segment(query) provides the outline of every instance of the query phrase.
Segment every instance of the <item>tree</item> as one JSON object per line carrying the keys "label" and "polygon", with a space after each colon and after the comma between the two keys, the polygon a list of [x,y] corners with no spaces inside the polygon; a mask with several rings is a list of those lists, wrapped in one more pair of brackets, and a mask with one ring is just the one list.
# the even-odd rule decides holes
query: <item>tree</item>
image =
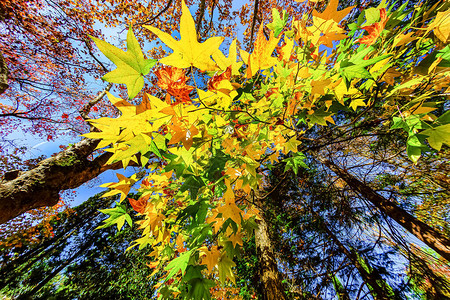
{"label": "tree", "polygon": [[[119,232],[112,228],[104,229],[99,229],[103,216],[99,212],[99,208],[108,209],[114,204],[115,197],[101,198],[101,194],[93,197],[71,211],[59,214],[51,220],[54,230],[54,237],[44,237],[38,242],[22,246],[9,247],[4,243],[2,248],[1,274],[2,282],[1,289],[3,295],[14,295],[20,298],[47,299],[52,296],[61,299],[93,299],[109,297],[116,299],[127,299],[131,297],[138,297],[142,299],[151,299],[154,291],[148,277],[154,271],[145,265],[149,262],[145,257],[151,251],[124,251],[134,239],[138,238],[137,231],[127,226]],[[10,244],[17,245],[11,239],[20,239],[21,233],[19,232],[9,238]],[[41,223],[33,229],[41,233]],[[125,208],[131,211],[131,205]]]}
{"label": "tree", "polygon": [[[150,1],[137,5],[133,2],[122,1],[118,6],[106,1],[54,1],[41,0],[33,2],[23,1],[6,1],[0,5],[0,21],[4,29],[0,37],[0,42],[3,55],[0,60],[0,81],[9,84],[9,89],[5,89],[2,83],[0,120],[3,127],[0,152],[3,180],[1,200],[2,210],[5,214],[1,216],[0,222],[3,223],[31,209],[55,205],[60,199],[58,195],[63,191],[77,187],[107,170],[121,168],[120,164],[110,167],[101,167],[102,163],[108,159],[108,155],[99,157],[95,164],[90,162],[90,155],[96,156],[94,141],[85,141],[78,144],[76,135],[90,130],[85,121],[89,118],[109,115],[114,116],[116,111],[108,102],[102,101],[105,91],[109,91],[113,86],[100,83],[93,88],[90,82],[98,78],[107,71],[109,66],[98,58],[88,34],[101,37],[101,32],[93,29],[95,22],[103,22],[107,25],[125,27],[130,16],[142,23],[163,26],[165,30],[173,30],[181,14],[179,1]],[[21,156],[27,149],[9,138],[8,134],[19,129],[49,141],[64,135],[74,138],[73,146],[64,147],[57,160],[51,159],[36,166],[42,158],[35,161],[24,161]],[[233,16],[230,12],[231,1],[216,1],[207,4],[203,1],[202,11],[196,19],[196,24],[203,27],[205,36],[208,31],[222,32],[229,36],[236,25]],[[26,228],[31,225],[25,217],[19,223],[16,219],[15,227]],[[32,216],[39,221],[46,218],[48,214],[39,211]],[[65,177],[80,178],[66,185],[61,179]],[[214,13],[219,16],[219,20],[213,20]],[[59,160],[63,157],[70,157],[63,162]],[[51,177],[58,172],[62,177]],[[22,186],[20,193],[15,187]],[[212,20],[207,20],[208,12]],[[36,176],[42,179],[36,181]],[[7,75],[9,82],[5,82]],[[16,199],[12,203],[9,199]]]}
{"label": "tree", "polygon": [[[317,299],[337,297],[341,299],[359,299],[362,293],[371,294],[378,299],[401,299],[408,298],[400,291],[407,290],[408,284],[406,278],[394,263],[400,254],[392,247],[388,247],[382,237],[372,237],[373,233],[367,230],[376,224],[373,219],[365,218],[366,208],[361,200],[335,186],[332,179],[325,170],[320,170],[320,164],[308,160],[309,170],[299,170],[298,176],[279,176],[280,169],[269,180],[279,187],[265,205],[266,211],[270,211],[271,233],[277,247],[277,259],[283,267],[283,275],[291,298],[310,299]],[[391,235],[386,231],[385,240],[391,239]]]}
{"label": "tree", "polygon": [[[77,187],[86,181],[109,169],[121,168],[118,164],[113,167],[105,167],[93,172],[91,168],[97,165],[86,162],[90,155],[99,155],[93,149],[94,141],[77,142],[76,136],[89,130],[85,120],[105,116],[115,116],[117,112],[107,101],[103,101],[103,95],[113,87],[100,82],[94,87],[89,83],[108,71],[109,65],[100,60],[88,34],[101,37],[101,32],[94,29],[95,22],[102,22],[106,25],[124,27],[134,22],[142,33],[137,37],[142,41],[144,37],[153,40],[157,37],[139,25],[154,25],[169,32],[174,31],[181,14],[181,1],[151,1],[138,3],[122,1],[120,5],[114,5],[114,1],[54,1],[40,0],[36,1],[5,1],[0,8],[0,21],[5,30],[0,37],[4,62],[0,60],[1,79],[8,73],[9,87],[1,95],[0,120],[3,127],[0,153],[4,166],[1,173],[4,177],[1,198],[2,211],[9,212],[0,218],[1,224],[33,208],[55,205],[58,201],[57,193]],[[235,34],[237,15],[244,25],[252,22],[254,28],[257,20],[270,16],[270,5],[255,5],[258,19],[247,13],[247,6],[231,12],[232,1],[192,1],[193,6],[198,3],[199,10],[195,21],[201,38],[215,33],[230,37]],[[73,144],[63,147],[60,157],[74,157],[62,163],[69,168],[59,168],[60,162],[53,160],[37,165],[34,161],[32,170],[27,174],[29,162],[22,159],[13,159],[17,154],[27,150],[6,135],[18,129],[48,141],[54,140],[63,135],[75,138]],[[66,184],[49,177],[56,172],[72,178],[82,177],[85,179]],[[163,50],[155,48],[150,51],[150,55],[165,55]],[[158,90],[153,84],[146,84],[145,90],[152,93]],[[39,201],[34,201],[27,196],[37,193]],[[38,176],[42,181],[37,185],[33,178]],[[73,154],[72,146],[81,152]],[[97,161],[109,160],[106,155]],[[87,166],[86,170],[80,165],[80,161]],[[22,186],[20,193],[14,186]],[[71,164],[78,171],[72,172]],[[297,14],[304,6],[297,8]],[[15,199],[14,203],[5,199]],[[53,190],[50,194],[43,191]]]}
{"label": "tree", "polygon": [[[269,185],[269,177],[274,166],[284,166],[283,172],[297,173],[306,166],[305,157],[312,157],[331,171],[328,175],[349,187],[342,192],[356,197],[362,192],[369,195],[359,201],[375,204],[366,206],[374,215],[384,217],[383,224],[392,224],[391,217],[448,260],[448,238],[442,228],[431,228],[401,206],[421,199],[399,196],[396,203],[375,192],[380,185],[373,179],[382,172],[372,167],[404,169],[402,182],[412,182],[426,193],[446,194],[447,190],[433,190],[433,183],[412,181],[413,167],[425,161],[443,161],[448,143],[448,114],[442,101],[446,98],[449,61],[448,32],[445,28],[449,12],[447,3],[438,3],[431,7],[423,4],[406,11],[406,4],[395,11],[385,3],[367,9],[353,22],[343,27],[341,22],[353,7],[337,10],[338,2],[333,0],[321,11],[313,9],[311,14],[288,22],[290,16],[275,10],[267,31],[261,23],[250,53],[240,49],[241,62],[237,60],[237,45],[232,41],[227,56],[219,48],[224,38],[212,37],[199,43],[194,19],[183,2],[180,22],[180,41],[155,26],[143,25],[175,52],[157,61],[163,66],[152,72],[156,60],[145,58],[132,29],[127,32],[127,53],[93,36],[96,45],[118,68],[104,76],[105,80],[126,85],[130,102],[107,93],[110,101],[121,113],[118,118],[104,118],[89,120],[96,130],[83,135],[94,140],[84,153],[78,145],[72,151],[86,154],[107,147],[108,153],[97,157],[110,166],[140,165],[149,171],[138,190],[140,197],[132,206],[144,217],[139,223],[144,232],[134,245],[142,248],[152,244],[157,269],[166,271],[162,278],[166,284],[156,287],[162,298],[184,297],[200,299],[210,297],[209,289],[219,281],[223,289],[235,282],[233,267],[243,245],[242,238],[262,229],[268,256],[261,264],[263,271],[271,271],[262,293],[268,299],[285,297],[270,243],[265,205],[279,187]],[[353,264],[374,297],[385,298],[389,291],[362,255],[346,247],[330,228],[326,219],[318,224],[345,257]],[[120,194],[123,201],[137,177],[120,177],[118,182],[104,185],[112,189],[107,195]],[[152,73],[159,91],[153,95],[144,92],[140,101],[134,99],[144,87],[144,76]],[[112,222],[122,213],[109,211]],[[326,280],[330,280],[330,268],[325,268]],[[200,2],[200,17],[206,2]],[[386,186],[395,190],[395,183]],[[331,277],[337,287],[337,277]],[[258,0],[253,7],[258,10]]]}
{"label": "tree", "polygon": [[[159,86],[167,92],[165,102],[147,93],[137,107],[109,94],[109,98],[122,113],[119,118],[92,120],[92,124],[102,132],[89,133],[84,136],[103,139],[99,147],[112,144],[110,163],[121,161],[125,166],[131,160],[145,167],[155,155],[167,161],[167,165],[155,167],[142,185],[139,212],[145,216],[140,223],[144,229],[142,238],[136,241],[136,245],[153,244],[159,257],[159,266],[168,272],[163,278],[167,281],[181,274],[180,279],[160,289],[161,298],[171,298],[175,293],[200,298],[207,298],[211,275],[226,286],[226,278],[235,281],[231,268],[242,244],[242,235],[251,234],[253,221],[258,223],[255,241],[261,258],[264,299],[284,298],[284,294],[270,242],[264,212],[258,215],[256,208],[263,210],[263,205],[275,189],[266,184],[268,172],[274,163],[285,163],[285,171],[297,173],[300,166],[306,166],[304,152],[314,156],[348,185],[354,193],[360,193],[375,206],[448,260],[450,251],[448,238],[376,193],[368,186],[324,157],[337,144],[342,144],[340,138],[348,134],[348,141],[368,136],[375,138],[386,133],[386,128],[378,130],[376,126],[390,124],[390,130],[402,129],[408,132],[407,157],[416,164],[423,152],[440,150],[446,139],[448,112],[430,116],[430,111],[442,109],[434,103],[425,105],[425,97],[440,99],[447,70],[447,32],[441,33],[443,18],[449,13],[445,5],[439,6],[436,19],[427,24],[427,34],[433,30],[435,37],[429,59],[409,61],[430,46],[421,49],[420,42],[403,33],[427,22],[430,16],[415,8],[411,19],[403,6],[394,13],[383,4],[365,11],[365,18],[360,18],[346,31],[337,25],[353,8],[336,11],[337,1],[331,1],[323,12],[313,11],[311,19],[303,18],[281,35],[288,20],[274,10],[268,41],[261,25],[251,54],[241,50],[240,54],[248,68],[242,69],[236,58],[236,45],[232,43],[227,58],[218,48],[223,39],[213,37],[199,44],[195,31],[195,23],[184,3],[180,26],[180,41],[152,26],[145,26],[175,52],[158,61],[165,66],[155,72]],[[154,62],[144,58],[130,29],[127,40],[128,52],[124,52],[94,38],[101,51],[119,67],[104,77],[118,83],[126,83],[129,98],[134,98],[143,85],[141,77],[146,75]],[[321,226],[329,238],[356,268],[375,298],[389,299],[392,292],[371,269],[358,253],[347,249],[330,230],[324,220]],[[196,82],[203,80],[197,70],[218,72],[210,78],[205,92]],[[126,196],[127,177],[108,187],[120,186],[110,194]],[[370,159],[375,151],[368,151],[369,158],[365,158],[365,153],[355,153],[352,159]],[[189,69],[195,86],[189,86],[185,71],[179,69]],[[321,133],[335,132],[338,139],[322,138]],[[271,56],[281,38],[285,43],[277,49],[277,57]],[[405,66],[413,68],[414,75],[407,76]],[[319,45],[331,48],[331,55],[320,49]],[[396,110],[389,109],[391,102],[403,107]],[[368,35],[358,30],[363,22]],[[416,51],[406,46],[414,41]],[[436,89],[429,89],[429,83],[434,81]],[[422,100],[410,102],[411,95]],[[265,184],[267,192],[258,192]],[[359,133],[362,126],[367,132]],[[334,50],[334,42],[340,42]],[[364,108],[358,115],[358,107]],[[316,144],[308,143],[312,138]]]}

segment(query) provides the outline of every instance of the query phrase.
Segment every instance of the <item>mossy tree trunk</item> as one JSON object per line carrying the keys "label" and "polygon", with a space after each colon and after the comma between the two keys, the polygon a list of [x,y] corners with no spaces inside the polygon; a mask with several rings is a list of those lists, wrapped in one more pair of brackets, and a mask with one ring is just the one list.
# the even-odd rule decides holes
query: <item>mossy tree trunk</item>
{"label": "mossy tree trunk", "polygon": [[[260,291],[263,296],[263,300],[286,300],[286,296],[283,289],[282,280],[279,272],[275,254],[271,239],[269,233],[269,229],[263,213],[262,212],[262,217],[258,224],[258,229],[255,230],[255,242],[256,246],[259,266]],[[257,206],[263,207],[260,201]]]}
{"label": "mossy tree trunk", "polygon": [[102,154],[92,160],[88,158],[93,152],[99,140],[85,139],[80,142],[39,163],[36,167],[28,171],[15,174],[12,178],[5,178],[0,183],[0,224],[4,223],[13,218],[29,210],[36,208],[55,205],[59,200],[59,192],[64,190],[76,188],[88,181],[95,178],[103,172],[109,169],[118,169],[122,167],[121,162],[115,163],[111,165],[104,165],[112,154],[108,153]]}

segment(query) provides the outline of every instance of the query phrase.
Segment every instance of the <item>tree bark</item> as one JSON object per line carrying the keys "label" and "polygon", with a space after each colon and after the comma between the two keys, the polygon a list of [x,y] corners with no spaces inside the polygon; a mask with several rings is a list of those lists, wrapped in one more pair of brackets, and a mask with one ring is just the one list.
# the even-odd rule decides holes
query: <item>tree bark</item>
{"label": "tree bark", "polygon": [[[285,300],[286,298],[282,284],[275,257],[271,240],[269,235],[267,222],[264,219],[264,214],[258,224],[258,229],[255,230],[255,241],[259,265],[259,272],[261,287],[261,291],[263,296],[263,300]],[[259,207],[262,207],[261,203],[257,203]]]}
{"label": "tree bark", "polygon": [[111,157],[112,153],[106,153],[99,156],[92,161],[87,158],[92,153],[100,140],[85,139],[65,150],[60,152],[56,155],[42,161],[34,168],[28,171],[18,174],[18,177],[0,182],[0,224],[4,223],[13,218],[29,210],[36,208],[55,205],[59,200],[59,192],[63,190],[72,189],[78,187],[84,183],[96,177],[108,169],[118,169],[122,167],[121,162],[110,165],[104,166],[107,160]]}
{"label": "tree bark", "polygon": [[8,69],[4,58],[1,51],[0,52],[0,94],[2,94],[8,87]]}
{"label": "tree bark", "polygon": [[341,178],[354,190],[359,192],[364,197],[385,214],[394,220],[403,227],[448,261],[450,262],[450,240],[446,238],[441,234],[428,225],[415,218],[406,211],[396,205],[378,194],[372,189],[347,172],[339,167],[331,161],[326,159],[318,158],[320,161]]}

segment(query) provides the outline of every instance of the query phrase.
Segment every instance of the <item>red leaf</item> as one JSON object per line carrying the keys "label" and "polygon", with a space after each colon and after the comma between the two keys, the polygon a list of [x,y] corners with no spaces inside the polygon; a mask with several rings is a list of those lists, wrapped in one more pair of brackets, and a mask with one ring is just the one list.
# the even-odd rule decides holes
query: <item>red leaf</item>
{"label": "red leaf", "polygon": [[216,91],[221,81],[225,80],[229,80],[231,77],[231,72],[232,70],[230,65],[222,74],[217,75],[217,72],[208,82],[208,89],[212,91]]}
{"label": "red leaf", "polygon": [[164,67],[154,72],[158,79],[157,85],[161,88],[167,90],[168,93],[176,98],[177,101],[172,104],[177,104],[183,102],[191,102],[189,94],[194,88],[194,87],[185,84],[190,77],[186,77],[183,69],[179,69],[175,67]]}
{"label": "red leaf", "polygon": [[381,8],[383,9],[380,9],[380,21],[371,25],[363,27],[361,28],[366,30],[369,34],[365,36],[358,40],[356,41],[362,44],[365,44],[369,46],[375,43],[378,38],[384,29],[385,26],[387,21],[387,16],[385,8]]}
{"label": "red leaf", "polygon": [[128,198],[129,201],[134,210],[139,213],[143,214],[147,205],[147,203],[148,197],[142,197],[137,200],[130,198]]}

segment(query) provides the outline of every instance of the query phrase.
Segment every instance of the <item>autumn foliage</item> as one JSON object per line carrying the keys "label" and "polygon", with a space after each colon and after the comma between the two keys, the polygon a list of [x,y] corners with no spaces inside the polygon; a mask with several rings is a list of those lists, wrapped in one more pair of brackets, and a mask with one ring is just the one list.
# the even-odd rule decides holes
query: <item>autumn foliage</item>
{"label": "autumn foliage", "polygon": [[[108,98],[122,114],[116,118],[101,118],[88,121],[100,131],[83,134],[89,138],[102,139],[97,147],[112,153],[108,163],[122,162],[125,167],[133,162],[147,168],[147,176],[138,190],[141,199],[129,201],[142,218],[138,223],[143,235],[130,247],[152,246],[155,272],[164,271],[156,287],[162,299],[186,298],[209,299],[211,290],[228,289],[228,294],[235,294],[234,259],[240,256],[244,237],[251,237],[262,221],[261,204],[271,193],[265,190],[268,174],[275,164],[284,166],[284,172],[298,173],[300,168],[307,168],[306,155],[321,157],[325,153],[303,146],[318,137],[324,127],[333,131],[346,130],[345,116],[371,109],[378,111],[384,130],[397,130],[405,135],[406,152],[411,162],[417,164],[422,156],[440,152],[449,144],[449,112],[442,112],[442,105],[431,98],[449,94],[450,49],[449,42],[450,32],[446,26],[450,11],[447,6],[440,6],[437,15],[419,5],[408,12],[401,7],[395,11],[385,4],[365,10],[355,23],[342,25],[353,7],[337,10],[338,0],[331,0],[323,11],[315,10],[297,18],[276,10],[272,12],[272,22],[267,27],[261,24],[250,51],[239,49],[234,39],[227,48],[222,37],[211,37],[199,42],[194,19],[183,1],[178,40],[170,33],[150,25],[143,25],[174,52],[159,60],[146,58],[131,28],[127,35],[127,52],[94,38],[99,48],[118,68],[102,77],[109,82],[126,84],[129,98],[135,100],[144,85],[144,76],[153,72],[163,97],[144,94],[140,104],[134,105],[109,93]],[[111,189],[105,196],[119,194],[122,202],[137,179],[134,174],[131,178],[119,177],[119,182],[104,185]],[[105,212],[109,215],[104,226],[117,224],[119,228],[130,218],[124,209],[119,205]],[[150,70],[158,62],[156,71]]]}

